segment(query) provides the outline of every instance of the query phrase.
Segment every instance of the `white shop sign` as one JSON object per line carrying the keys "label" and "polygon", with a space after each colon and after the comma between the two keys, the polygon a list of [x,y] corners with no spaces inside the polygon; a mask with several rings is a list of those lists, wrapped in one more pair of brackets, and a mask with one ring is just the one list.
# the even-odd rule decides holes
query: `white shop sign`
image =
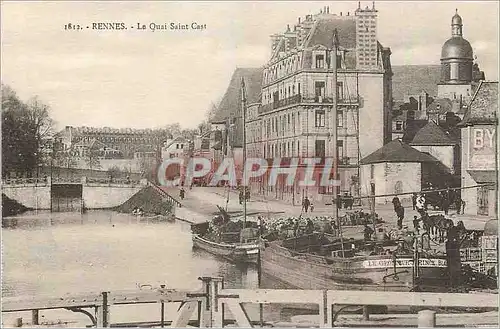
{"label": "white shop sign", "polygon": [[[394,261],[391,259],[380,259],[378,260],[367,260],[363,261],[363,268],[390,268],[394,267]],[[443,259],[419,259],[419,267],[447,267],[447,262]],[[396,259],[396,268],[405,267],[413,267],[413,259]]]}

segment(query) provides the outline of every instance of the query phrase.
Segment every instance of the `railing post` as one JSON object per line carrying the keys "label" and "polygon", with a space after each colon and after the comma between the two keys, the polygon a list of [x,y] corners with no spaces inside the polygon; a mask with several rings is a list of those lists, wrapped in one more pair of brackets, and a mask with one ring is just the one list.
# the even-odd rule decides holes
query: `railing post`
{"label": "railing post", "polygon": [[219,299],[218,297],[220,289],[223,289],[224,283],[223,278],[219,277],[211,278],[210,285],[210,292],[211,318],[211,327],[217,327],[222,328],[224,323],[224,308],[222,303],[219,303]]}
{"label": "railing post", "polygon": [[434,328],[436,325],[436,313],[435,311],[427,310],[423,310],[418,313],[418,327],[421,328]]}
{"label": "railing post", "polygon": [[109,292],[102,292],[102,305],[98,307],[97,308],[97,327],[99,328],[103,328],[110,327],[109,318],[109,306],[108,302]]}
{"label": "railing post", "polygon": [[39,310],[32,310],[32,325],[39,325]]}
{"label": "railing post", "polygon": [[369,307],[368,305],[364,305],[363,308],[363,319],[364,321],[368,321],[369,319]]}
{"label": "railing post", "polygon": [[200,309],[199,310],[199,326],[204,328],[208,328],[212,326],[211,315],[211,311],[213,307],[211,303],[211,277],[201,277],[197,279],[202,281],[203,286],[203,290],[205,294],[205,298],[199,305]]}

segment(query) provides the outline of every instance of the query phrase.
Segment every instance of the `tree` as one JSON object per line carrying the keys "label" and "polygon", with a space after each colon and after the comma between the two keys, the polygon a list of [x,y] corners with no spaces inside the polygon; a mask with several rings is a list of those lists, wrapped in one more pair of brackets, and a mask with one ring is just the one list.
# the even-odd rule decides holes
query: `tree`
{"label": "tree", "polygon": [[90,146],[85,156],[85,161],[88,166],[90,170],[96,169],[100,169],[101,167],[99,156],[99,151],[91,146]]}
{"label": "tree", "polygon": [[42,162],[42,151],[47,148],[51,147],[52,137],[54,130],[54,121],[50,118],[49,114],[50,108],[49,106],[41,102],[37,96],[35,96],[28,100],[27,107],[27,113],[29,125],[31,126],[32,132],[37,145],[37,156],[36,160],[38,164]]}
{"label": "tree", "polygon": [[115,166],[110,167],[108,170],[108,175],[111,180],[120,176],[121,172],[122,172],[120,168],[115,165]]}
{"label": "tree", "polygon": [[50,107],[44,104],[36,97],[32,98],[26,103],[21,101],[13,89],[6,85],[2,84],[2,174],[4,177],[10,173],[15,172],[19,175],[31,176],[33,172],[43,160],[42,151],[48,142],[49,144],[53,126],[53,122],[49,115]]}
{"label": "tree", "polygon": [[53,154],[53,159],[52,157],[53,162],[52,165],[66,168],[71,169],[76,167],[77,165],[77,161],[75,157],[69,152],[71,151],[55,151]]}
{"label": "tree", "polygon": [[157,159],[153,158],[144,157],[140,159],[139,165],[142,176],[142,178],[146,178],[150,181],[156,182],[157,181],[156,168],[158,165],[156,160]]}

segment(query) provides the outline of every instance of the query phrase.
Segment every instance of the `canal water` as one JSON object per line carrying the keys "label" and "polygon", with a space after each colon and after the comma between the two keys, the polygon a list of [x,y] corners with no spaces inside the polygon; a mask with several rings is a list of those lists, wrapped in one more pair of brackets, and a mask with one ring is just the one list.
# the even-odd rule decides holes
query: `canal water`
{"label": "canal water", "polygon": [[[142,285],[144,290],[149,285],[157,287],[161,284],[177,289],[195,290],[202,287],[197,277],[206,276],[222,276],[225,280],[225,286],[229,288],[257,288],[257,274],[256,268],[239,268],[202,251],[192,250],[190,225],[182,222],[169,223],[140,219],[135,216],[108,211],[90,211],[85,214],[69,213],[30,212],[7,219],[3,234],[3,254],[2,261],[3,275],[2,296],[57,296],[74,293],[93,292],[134,289]],[[50,323],[65,322],[81,325],[90,324],[87,317],[67,311],[43,311],[43,319]],[[136,311],[141,319],[120,319],[120,321],[135,321],[158,320],[159,316],[155,307],[154,311]],[[4,314],[6,320],[12,314]],[[129,310],[126,315],[131,315]]]}

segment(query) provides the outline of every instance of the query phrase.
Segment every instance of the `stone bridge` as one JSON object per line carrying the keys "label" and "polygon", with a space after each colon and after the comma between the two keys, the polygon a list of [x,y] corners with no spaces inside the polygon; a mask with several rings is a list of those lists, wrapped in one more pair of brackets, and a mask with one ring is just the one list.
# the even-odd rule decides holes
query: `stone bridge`
{"label": "stone bridge", "polygon": [[87,209],[102,209],[115,207],[120,205],[149,184],[147,180],[143,179],[139,181],[132,181],[128,179],[115,179],[111,180],[107,179],[89,179],[86,177],[80,177],[72,179],[56,180],[48,178],[35,178],[7,179],[2,181],[2,193],[12,199],[29,208],[43,210],[53,210],[55,199],[68,199],[70,204],[79,203],[79,207],[84,207]]}

